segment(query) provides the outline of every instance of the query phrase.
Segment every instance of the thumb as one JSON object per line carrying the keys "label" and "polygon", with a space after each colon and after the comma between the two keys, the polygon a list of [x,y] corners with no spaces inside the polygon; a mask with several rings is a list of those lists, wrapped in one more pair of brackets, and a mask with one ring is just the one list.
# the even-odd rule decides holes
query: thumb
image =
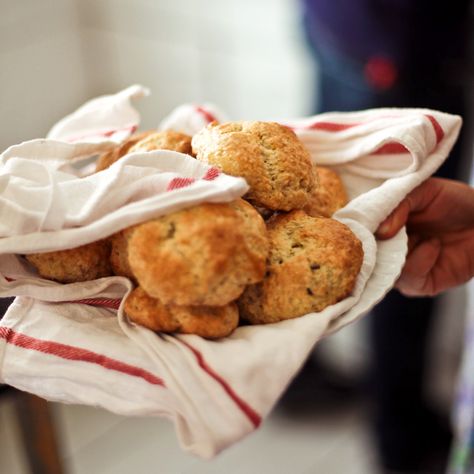
{"label": "thumb", "polygon": [[426,209],[435,198],[441,189],[438,179],[430,178],[419,186],[406,196],[397,207],[380,225],[376,232],[376,237],[382,240],[392,238],[407,222],[411,212],[421,212]]}
{"label": "thumb", "polygon": [[378,239],[385,240],[391,238],[396,235],[399,230],[406,224],[411,208],[409,200],[406,197],[385,220],[381,223],[376,232],[375,235]]}

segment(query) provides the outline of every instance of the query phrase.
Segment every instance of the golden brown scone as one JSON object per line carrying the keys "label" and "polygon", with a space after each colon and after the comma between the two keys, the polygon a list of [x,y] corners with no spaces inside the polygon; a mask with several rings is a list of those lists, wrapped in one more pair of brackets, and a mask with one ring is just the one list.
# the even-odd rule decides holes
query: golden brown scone
{"label": "golden brown scone", "polygon": [[130,148],[129,153],[141,151],[149,151],[162,149],[167,150],[171,150],[191,155],[192,154],[191,141],[191,136],[178,132],[167,130],[168,131],[155,132],[147,136],[135,144]]}
{"label": "golden brown scone", "polygon": [[110,243],[106,240],[102,240],[71,249],[26,255],[26,259],[36,268],[41,277],[63,283],[82,282],[112,275],[110,263]]}
{"label": "golden brown scone", "polygon": [[248,287],[238,301],[242,317],[254,324],[275,322],[300,316],[310,312],[317,312],[347,297],[352,291],[363,260],[363,252],[361,243],[348,227],[333,219],[309,216],[303,211],[295,211],[272,218],[268,225],[270,242],[269,264],[263,281]]}
{"label": "golden brown scone", "polygon": [[[130,238],[128,246],[128,257],[131,269],[140,285],[151,296],[159,299],[165,304],[220,306],[225,305],[239,296],[246,285],[262,280],[264,274],[266,253],[262,243],[266,238],[265,226],[255,225],[254,220],[261,219],[256,212],[250,222],[246,222],[240,213],[245,212],[236,208],[243,205],[204,203],[197,206],[166,215],[136,226]],[[262,232],[260,236],[253,236],[252,232]]]}
{"label": "golden brown scone", "polygon": [[233,302],[223,306],[214,307],[210,306],[187,306],[165,305],[155,298],[150,297],[142,288],[138,287],[132,291],[125,301],[124,309],[128,317],[136,323],[155,331],[170,333],[176,333],[195,334],[207,338],[219,338],[227,336],[238,326],[239,318],[237,305]]}
{"label": "golden brown scone", "polygon": [[315,187],[308,203],[303,209],[309,215],[317,217],[318,216],[330,217],[339,209],[343,207],[347,204],[348,200],[347,194],[343,183],[338,174],[334,171],[328,168],[319,166],[314,166],[318,181],[318,186]]}
{"label": "golden brown scone", "polygon": [[[245,259],[242,263],[244,272],[250,271],[259,282],[263,277],[266,269],[266,261],[269,251],[269,244],[268,235],[265,223],[262,217],[254,207],[243,199],[238,199],[229,203],[232,209],[236,211],[243,220],[242,225],[243,240],[246,248]],[[248,270],[245,265],[251,266]]]}
{"label": "golden brown scone", "polygon": [[[248,258],[252,260],[252,264],[259,274],[263,276],[265,269],[265,260],[268,254],[268,241],[265,223],[256,210],[248,203],[241,198],[228,204],[240,215],[243,220],[242,224],[243,226],[244,239],[248,249]],[[135,280],[128,258],[128,243],[133,232],[138,226],[124,229],[111,236],[111,264],[114,274],[124,276]]]}
{"label": "golden brown scone", "polygon": [[115,275],[124,276],[136,281],[131,268],[130,267],[128,259],[128,243],[131,235],[135,227],[129,227],[118,232],[110,237],[111,250],[110,255],[110,261],[112,270]]}
{"label": "golden brown scone", "polygon": [[274,122],[231,122],[222,124],[212,123],[195,135],[192,140],[192,146],[198,160],[214,165],[223,170],[225,174],[244,177],[250,186],[250,190],[245,197],[257,206],[274,210],[302,209],[308,201],[315,184],[310,155],[293,131],[286,127]]}
{"label": "golden brown scone", "polygon": [[131,147],[142,140],[149,135],[156,131],[153,130],[136,133],[132,135],[118,146],[110,151],[100,155],[97,161],[96,166],[96,172],[100,171],[109,167],[120,158],[128,153]]}

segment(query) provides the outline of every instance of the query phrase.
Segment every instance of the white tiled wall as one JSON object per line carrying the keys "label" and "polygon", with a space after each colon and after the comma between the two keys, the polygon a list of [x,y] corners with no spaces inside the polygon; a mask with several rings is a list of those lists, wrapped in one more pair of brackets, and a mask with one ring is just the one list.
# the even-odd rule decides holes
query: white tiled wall
{"label": "white tiled wall", "polygon": [[2,2],[0,20],[0,149],[23,140],[43,136],[54,122],[87,97],[87,81],[81,58],[81,38],[76,9],[75,0],[22,0],[18,2]]}
{"label": "white tiled wall", "polygon": [[300,116],[311,112],[312,68],[301,37],[297,0],[50,0],[43,1],[23,0],[19,2],[7,2],[0,18],[0,120],[0,149],[24,139],[43,136],[58,118],[73,110],[87,99],[100,94],[114,92],[133,83],[140,83],[152,89],[152,96],[137,104],[145,127],[155,126],[161,118],[176,106],[184,102],[215,102],[234,119],[276,118]]}

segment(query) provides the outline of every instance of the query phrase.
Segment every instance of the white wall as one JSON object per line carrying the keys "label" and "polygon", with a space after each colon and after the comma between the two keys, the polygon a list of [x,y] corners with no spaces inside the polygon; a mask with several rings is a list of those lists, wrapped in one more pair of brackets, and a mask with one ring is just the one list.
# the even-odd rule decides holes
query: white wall
{"label": "white wall", "polygon": [[300,116],[311,112],[312,69],[300,36],[297,0],[22,0],[5,4],[0,19],[0,117],[0,149],[24,139],[43,136],[56,120],[74,109],[87,99],[101,94],[114,92],[133,83],[140,83],[152,89],[152,96],[136,104],[143,116],[143,128],[155,126],[164,115],[183,102],[214,102],[235,119],[256,119]]}
{"label": "white wall", "polygon": [[0,20],[0,147],[1,151],[11,144],[32,138],[44,136],[51,124],[86,98],[87,94],[86,76],[81,59],[81,40],[77,17],[75,0],[19,0],[21,1],[2,2]]}

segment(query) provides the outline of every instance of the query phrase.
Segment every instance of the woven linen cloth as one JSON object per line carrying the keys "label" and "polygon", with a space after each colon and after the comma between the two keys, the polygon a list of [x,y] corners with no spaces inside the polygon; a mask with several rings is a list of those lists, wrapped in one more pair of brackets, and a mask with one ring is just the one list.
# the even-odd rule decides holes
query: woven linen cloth
{"label": "woven linen cloth", "polygon": [[[129,225],[206,201],[227,202],[245,194],[248,189],[245,179],[228,176],[188,156],[168,150],[130,154],[99,173],[79,177],[68,164],[111,148],[118,130],[122,139],[137,128],[139,120],[131,108],[130,99],[144,96],[146,89],[135,85],[119,93],[93,100],[54,126],[48,138],[10,147],[0,158],[0,296],[17,296],[16,300],[0,323],[0,381],[55,401],[95,405],[123,415],[163,416],[172,420],[183,449],[203,458],[210,458],[259,427],[317,342],[322,338],[363,316],[392,288],[402,268],[408,246],[404,229],[389,241],[377,242],[373,235],[379,224],[411,190],[433,174],[448,156],[462,125],[459,117],[424,109],[380,109],[350,113],[333,113],[285,122],[306,145],[314,162],[332,167],[341,175],[351,201],[333,217],[348,225],[363,243],[364,261],[352,295],[320,312],[273,324],[239,327],[228,337],[213,342],[194,335],[160,335],[129,322],[123,312],[123,299],[133,286],[125,277],[109,277],[93,281],[63,285],[39,278],[19,254],[69,248],[104,238]],[[172,113],[156,128],[177,130],[193,134],[208,123],[225,117],[215,107],[187,105]],[[93,123],[88,124],[91,106],[95,109]]]}

